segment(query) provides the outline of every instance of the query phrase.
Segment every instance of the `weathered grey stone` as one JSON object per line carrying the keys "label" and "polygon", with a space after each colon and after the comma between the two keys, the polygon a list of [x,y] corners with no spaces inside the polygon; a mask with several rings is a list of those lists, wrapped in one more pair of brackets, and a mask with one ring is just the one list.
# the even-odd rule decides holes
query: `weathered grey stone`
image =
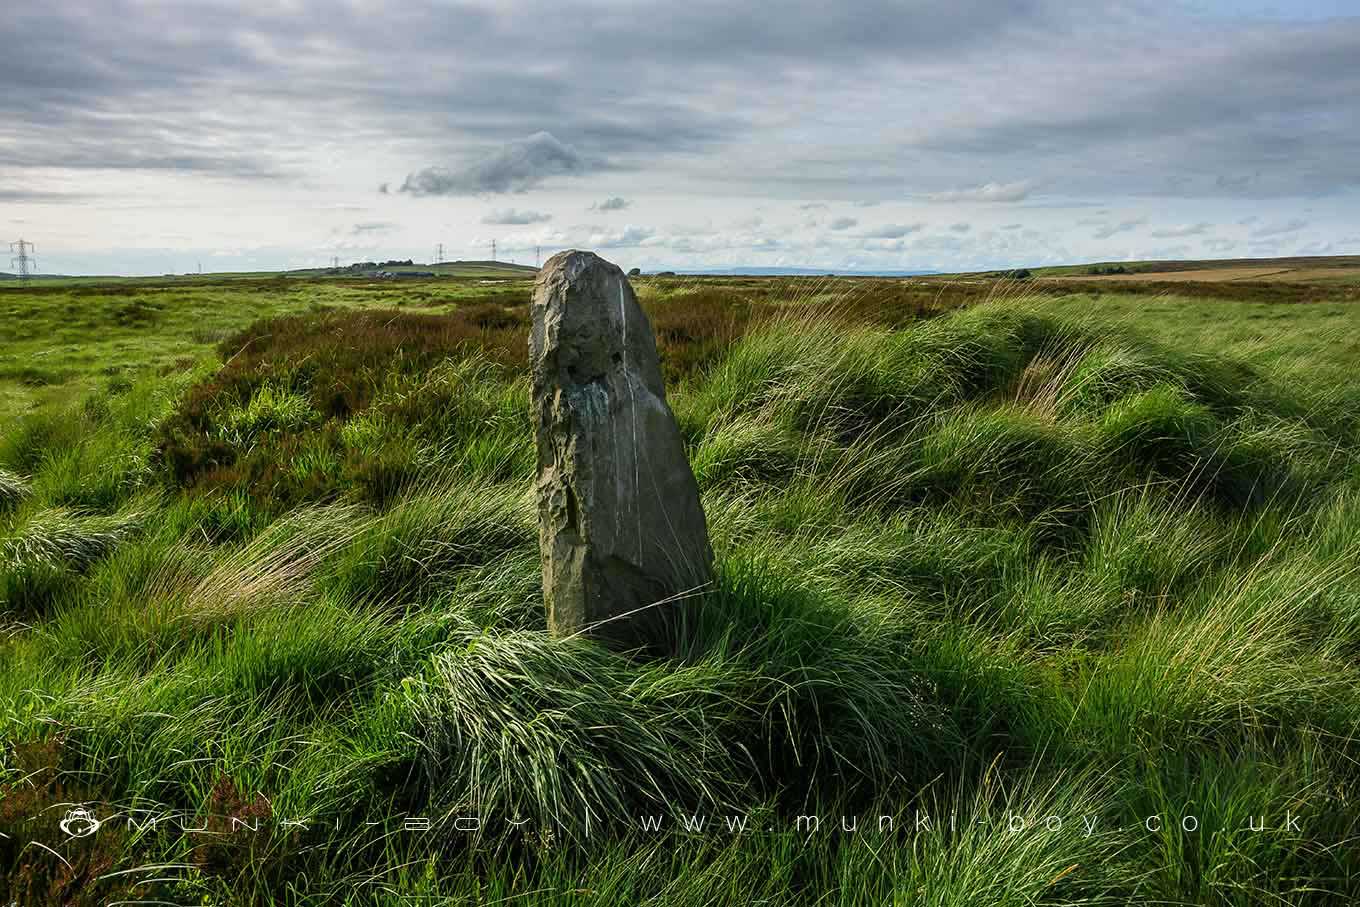
{"label": "weathered grey stone", "polygon": [[549,258],[536,278],[530,344],[538,462],[537,492],[544,592],[550,631],[557,635],[586,633],[635,645],[654,641],[657,629],[673,619],[681,606],[673,597],[705,585],[712,577],[712,553],[698,490],[677,425],[666,400],[652,328],[621,269],[589,252],[567,251]]}

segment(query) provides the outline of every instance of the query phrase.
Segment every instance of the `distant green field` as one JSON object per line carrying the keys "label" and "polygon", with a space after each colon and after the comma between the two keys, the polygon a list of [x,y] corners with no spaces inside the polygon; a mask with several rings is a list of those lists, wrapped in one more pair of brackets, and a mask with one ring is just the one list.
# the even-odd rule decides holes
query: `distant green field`
{"label": "distant green field", "polygon": [[1360,255],[1251,259],[1175,260],[1119,262],[1098,262],[1075,265],[1030,268],[1035,277],[1071,277],[1100,276],[1119,277],[1129,275],[1150,277],[1162,274],[1171,280],[1192,271],[1198,280],[1230,280],[1248,278],[1307,282],[1355,279],[1360,276]]}
{"label": "distant green field", "polygon": [[126,381],[150,371],[185,369],[211,352],[222,339],[260,318],[324,308],[403,307],[434,309],[463,300],[477,300],[511,293],[526,299],[529,284],[520,270],[469,268],[456,279],[422,281],[300,277],[240,278],[125,279],[116,282],[34,283],[28,288],[0,283],[0,420],[46,405],[63,403],[110,382]]}
{"label": "distant green field", "polygon": [[1192,295],[1162,294],[1154,297],[1122,295],[1113,288],[1097,296],[1077,295],[1056,298],[1045,305],[1054,314],[1092,316],[1115,323],[1121,323],[1169,345],[1250,362],[1282,381],[1340,387],[1355,381],[1354,363],[1360,362],[1360,302],[1337,301],[1294,306],[1286,303],[1211,301]]}
{"label": "distant green field", "polygon": [[[28,285],[35,287],[68,286],[97,286],[215,284],[231,280],[280,278],[299,279],[311,278],[360,279],[364,276],[346,266],[339,268],[316,268],[285,271],[264,271],[189,273],[131,277],[114,275],[74,276],[37,274],[31,278]],[[532,278],[537,269],[532,266],[496,261],[455,261],[436,264],[395,265],[388,267],[376,266],[370,270],[406,273],[413,272],[432,272],[442,277]],[[16,274],[0,272],[0,287],[19,284]]]}

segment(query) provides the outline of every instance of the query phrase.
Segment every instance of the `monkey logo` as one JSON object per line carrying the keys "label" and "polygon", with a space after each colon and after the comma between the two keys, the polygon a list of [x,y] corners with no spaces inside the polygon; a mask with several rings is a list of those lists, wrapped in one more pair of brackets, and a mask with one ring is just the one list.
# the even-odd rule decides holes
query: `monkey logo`
{"label": "monkey logo", "polygon": [[69,811],[59,824],[60,829],[69,837],[76,838],[88,837],[96,832],[102,824],[89,809],[77,807]]}

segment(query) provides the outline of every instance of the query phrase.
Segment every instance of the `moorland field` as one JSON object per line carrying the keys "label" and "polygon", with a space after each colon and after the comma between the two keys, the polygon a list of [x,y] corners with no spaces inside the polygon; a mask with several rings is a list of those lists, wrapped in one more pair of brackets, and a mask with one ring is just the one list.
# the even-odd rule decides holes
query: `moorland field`
{"label": "moorland field", "polygon": [[531,282],[509,272],[394,281],[307,277],[0,285],[0,902],[24,904],[189,903],[845,905],[1354,903],[1360,882],[1360,284],[1299,269],[1293,279],[906,279],[647,278],[633,281],[651,318],[714,538],[719,576],[666,654],[635,655],[545,634],[539,583],[526,339]]}

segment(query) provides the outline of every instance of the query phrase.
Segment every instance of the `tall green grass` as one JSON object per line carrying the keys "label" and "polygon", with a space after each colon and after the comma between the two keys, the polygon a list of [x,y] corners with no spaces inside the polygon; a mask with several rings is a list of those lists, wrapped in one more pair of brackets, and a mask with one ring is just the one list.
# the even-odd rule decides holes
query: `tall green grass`
{"label": "tall green grass", "polygon": [[[318,316],[250,329],[251,353],[189,387],[183,376],[99,396],[58,418],[35,415],[0,432],[0,724],[0,896],[28,903],[146,899],[223,902],[674,904],[1350,903],[1360,889],[1346,856],[1356,837],[1360,627],[1360,390],[1258,357],[1224,355],[1067,303],[1004,299],[923,320],[811,286],[795,298],[739,297],[730,320],[715,297],[684,288],[643,290],[671,362],[672,398],[703,493],[720,569],[664,653],[625,653],[544,633],[532,502],[527,383],[499,350],[523,320],[498,303],[449,319]],[[56,802],[91,802],[97,810],[178,809],[211,823],[211,840],[167,829],[102,835],[76,845],[29,817]],[[1308,812],[1305,834],[1278,827],[1283,811]],[[229,824],[262,816],[270,833],[252,837]],[[682,818],[703,814],[719,829],[687,833]],[[1230,335],[1236,315],[1227,303],[1212,310]],[[402,830],[410,816],[431,820],[430,834]],[[1241,825],[1264,812],[1275,822],[1265,833]],[[474,834],[454,825],[473,813],[485,820]],[[746,831],[730,833],[723,816],[747,817]],[[310,815],[306,829],[276,823]]]}

